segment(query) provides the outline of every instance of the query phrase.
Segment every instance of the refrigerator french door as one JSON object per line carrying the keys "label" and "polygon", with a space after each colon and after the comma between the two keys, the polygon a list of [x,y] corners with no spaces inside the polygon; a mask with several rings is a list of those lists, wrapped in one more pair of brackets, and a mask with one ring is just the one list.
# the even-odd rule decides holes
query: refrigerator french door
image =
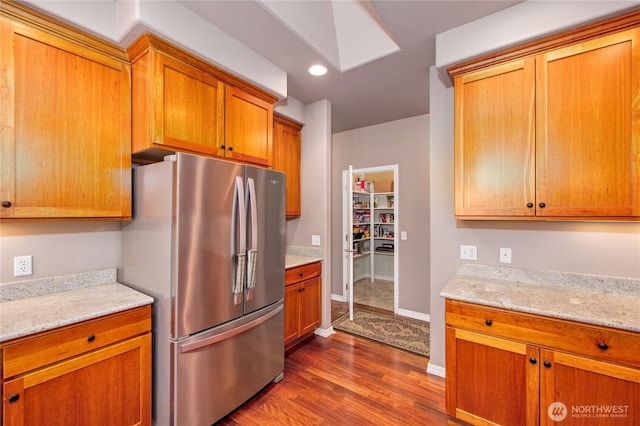
{"label": "refrigerator french door", "polygon": [[184,154],[176,154],[159,163],[134,168],[133,221],[123,227],[122,281],[154,297],[154,420],[156,424],[209,425],[240,405],[271,381],[280,377],[284,367],[283,338],[285,179],[282,173],[214,159]]}

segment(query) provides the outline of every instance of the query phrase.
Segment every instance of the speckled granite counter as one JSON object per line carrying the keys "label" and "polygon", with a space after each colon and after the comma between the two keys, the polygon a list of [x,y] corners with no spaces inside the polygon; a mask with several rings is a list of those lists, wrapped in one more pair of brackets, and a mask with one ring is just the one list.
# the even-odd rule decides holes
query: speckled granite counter
{"label": "speckled granite counter", "polygon": [[299,266],[323,260],[322,255],[322,250],[318,248],[303,247],[295,246],[289,246],[286,253],[285,258],[285,268],[288,269]]}
{"label": "speckled granite counter", "polygon": [[299,266],[323,260],[321,257],[316,257],[296,255],[291,255],[287,254],[285,257],[285,268],[288,269]]}
{"label": "speckled granite counter", "polygon": [[153,298],[116,282],[116,269],[108,270],[6,284],[0,285],[0,342],[110,314],[153,303]]}
{"label": "speckled granite counter", "polygon": [[538,271],[528,269],[475,264],[459,264],[457,274],[453,279],[449,281],[440,294],[444,298],[558,318],[640,332],[640,280],[559,272]]}

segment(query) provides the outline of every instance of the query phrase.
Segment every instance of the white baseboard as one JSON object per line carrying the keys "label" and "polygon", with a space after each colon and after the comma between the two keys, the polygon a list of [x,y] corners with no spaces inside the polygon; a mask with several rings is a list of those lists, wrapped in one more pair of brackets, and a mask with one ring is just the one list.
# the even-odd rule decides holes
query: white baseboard
{"label": "white baseboard", "polygon": [[328,329],[317,328],[314,330],[314,334],[320,336],[324,338],[326,338],[336,333],[335,332],[335,331],[331,325]]}
{"label": "white baseboard", "polygon": [[347,300],[345,296],[343,295],[336,294],[332,294],[331,296],[331,300],[334,300],[340,302],[346,302]]}
{"label": "white baseboard", "polygon": [[430,322],[430,316],[431,315],[418,312],[402,309],[398,309],[397,315],[399,315],[419,320],[423,321]]}
{"label": "white baseboard", "polygon": [[441,377],[446,378],[445,373],[446,371],[444,367],[439,366],[435,365],[430,362],[429,362],[427,366],[427,370],[425,371],[429,374],[432,374]]}

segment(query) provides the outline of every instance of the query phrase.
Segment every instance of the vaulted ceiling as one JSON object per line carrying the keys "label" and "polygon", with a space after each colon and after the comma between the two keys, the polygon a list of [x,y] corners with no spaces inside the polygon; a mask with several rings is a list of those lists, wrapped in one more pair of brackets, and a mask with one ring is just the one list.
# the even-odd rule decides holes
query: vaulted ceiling
{"label": "vaulted ceiling", "polygon": [[[287,72],[288,95],[307,105],[326,98],[332,105],[332,133],[429,113],[429,69],[435,62],[435,35],[514,5],[521,1],[440,1],[420,0],[406,1],[384,0],[337,0],[333,1],[269,0],[199,1],[177,0],[182,4],[275,64]],[[306,70],[315,63],[324,64],[330,70],[324,77],[312,77]]]}

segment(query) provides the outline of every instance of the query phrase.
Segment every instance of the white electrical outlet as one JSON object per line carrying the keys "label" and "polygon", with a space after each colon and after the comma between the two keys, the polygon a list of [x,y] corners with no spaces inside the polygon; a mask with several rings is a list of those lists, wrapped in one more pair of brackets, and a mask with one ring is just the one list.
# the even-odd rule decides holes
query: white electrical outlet
{"label": "white electrical outlet", "polygon": [[477,246],[460,245],[460,259],[467,260],[477,260]]}
{"label": "white electrical outlet", "polygon": [[511,248],[500,248],[500,262],[503,263],[511,263]]}
{"label": "white electrical outlet", "polygon": [[33,273],[32,268],[32,256],[20,256],[14,257],[14,276],[30,275]]}
{"label": "white electrical outlet", "polygon": [[312,235],[312,240],[311,242],[312,246],[320,246],[320,235]]}

